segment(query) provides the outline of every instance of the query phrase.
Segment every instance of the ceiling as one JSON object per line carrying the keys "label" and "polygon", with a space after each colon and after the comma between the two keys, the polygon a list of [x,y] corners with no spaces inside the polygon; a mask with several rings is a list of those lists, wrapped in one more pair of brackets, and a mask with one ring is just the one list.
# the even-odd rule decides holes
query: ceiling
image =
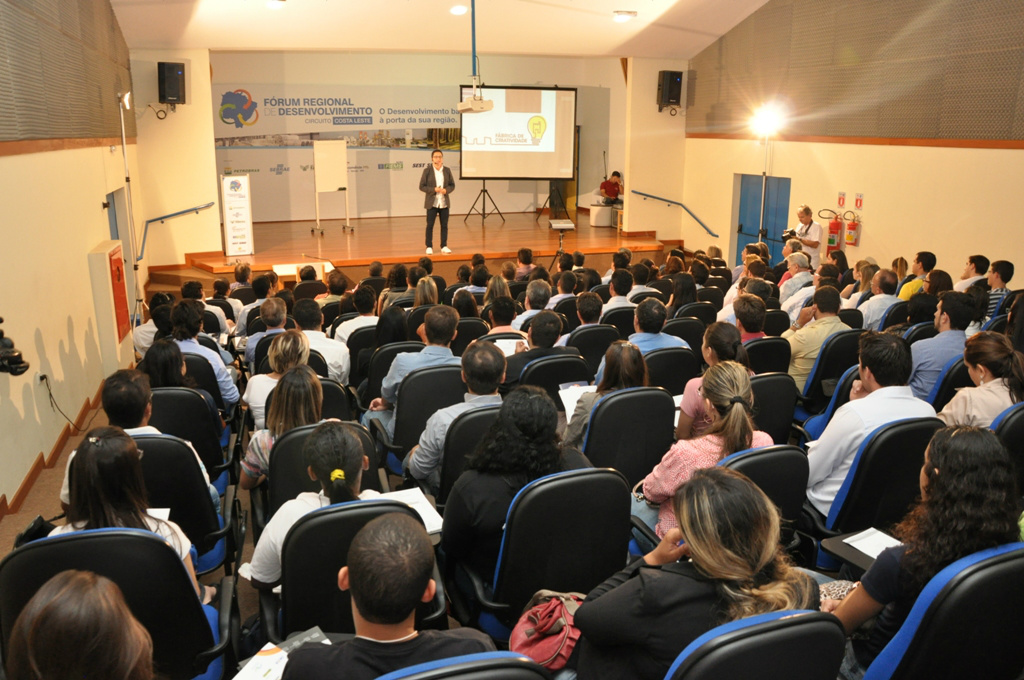
{"label": "ceiling", "polygon": [[[266,0],[110,0],[130,49],[208,48],[214,50],[314,50],[349,51],[470,52],[471,15],[455,16],[448,11],[453,4],[470,5],[468,0],[286,0],[280,9],[269,9]],[[768,0],[482,0],[477,3],[477,52],[483,54],[689,59],[763,5]],[[614,9],[637,11],[637,17],[625,23],[613,22]]]}

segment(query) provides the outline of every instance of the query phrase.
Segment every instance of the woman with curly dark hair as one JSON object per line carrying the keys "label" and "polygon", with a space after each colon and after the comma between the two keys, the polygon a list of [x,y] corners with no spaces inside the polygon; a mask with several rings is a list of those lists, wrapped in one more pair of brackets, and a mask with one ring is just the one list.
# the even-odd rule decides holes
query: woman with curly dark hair
{"label": "woman with curly dark hair", "polygon": [[865,670],[901,627],[922,589],[935,574],[956,560],[982,550],[1018,540],[1020,507],[1014,466],[1005,448],[993,432],[983,428],[961,427],[938,430],[929,444],[920,476],[921,501],[894,530],[902,544],[882,552],[854,590],[841,601],[826,600],[821,607],[825,611],[832,611],[841,621],[849,635],[874,616],[878,617],[867,638],[850,641],[839,677],[854,680],[862,678]]}
{"label": "woman with curly dark hair", "polygon": [[508,508],[518,491],[535,479],[563,470],[587,466],[580,454],[567,453],[563,461],[557,430],[557,407],[544,390],[534,386],[519,386],[504,399],[497,419],[475,452],[467,458],[464,472],[454,485],[445,508],[441,540],[441,547],[449,561],[464,563],[478,574],[494,574]]}

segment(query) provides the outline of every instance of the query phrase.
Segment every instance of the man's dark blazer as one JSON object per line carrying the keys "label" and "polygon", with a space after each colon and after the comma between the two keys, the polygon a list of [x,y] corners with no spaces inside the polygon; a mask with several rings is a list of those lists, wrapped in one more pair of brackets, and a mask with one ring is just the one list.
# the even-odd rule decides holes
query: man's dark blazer
{"label": "man's dark blazer", "polygon": [[574,347],[553,347],[549,348],[535,348],[508,356],[507,360],[505,381],[498,390],[503,396],[519,385],[519,380],[526,365],[532,361],[543,357],[559,355],[571,355],[580,356],[579,350]]}
{"label": "man's dark blazer", "polygon": [[[436,185],[435,181],[433,164],[428,164],[421,175],[420,190],[425,193],[425,199],[424,208],[428,209],[432,207],[434,202]],[[447,192],[445,199],[445,208],[450,208],[450,200],[446,197],[455,190],[455,184],[452,172],[447,166],[443,166],[442,170],[444,181],[444,187]]]}

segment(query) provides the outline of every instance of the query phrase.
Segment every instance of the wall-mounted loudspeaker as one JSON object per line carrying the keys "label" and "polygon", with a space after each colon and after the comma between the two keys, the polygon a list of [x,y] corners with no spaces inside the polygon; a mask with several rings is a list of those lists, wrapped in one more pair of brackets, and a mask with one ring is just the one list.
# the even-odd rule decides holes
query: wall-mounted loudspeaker
{"label": "wall-mounted loudspeaker", "polygon": [[678,71],[663,71],[659,71],[657,95],[657,102],[660,112],[663,107],[679,106],[681,102],[682,82],[682,72]]}
{"label": "wall-mounted loudspeaker", "polygon": [[167,104],[186,104],[185,78],[185,67],[184,63],[158,62],[158,86],[159,102]]}

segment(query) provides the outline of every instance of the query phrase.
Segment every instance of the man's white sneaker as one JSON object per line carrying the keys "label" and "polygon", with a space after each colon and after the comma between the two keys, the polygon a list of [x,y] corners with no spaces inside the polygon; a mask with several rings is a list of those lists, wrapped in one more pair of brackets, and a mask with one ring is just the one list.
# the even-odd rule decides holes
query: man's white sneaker
{"label": "man's white sneaker", "polygon": [[433,250],[432,247],[427,247],[425,253],[427,255],[431,255],[433,254]]}
{"label": "man's white sneaker", "polygon": [[450,254],[452,253],[451,249],[446,246],[441,249],[442,253],[446,254]]}

